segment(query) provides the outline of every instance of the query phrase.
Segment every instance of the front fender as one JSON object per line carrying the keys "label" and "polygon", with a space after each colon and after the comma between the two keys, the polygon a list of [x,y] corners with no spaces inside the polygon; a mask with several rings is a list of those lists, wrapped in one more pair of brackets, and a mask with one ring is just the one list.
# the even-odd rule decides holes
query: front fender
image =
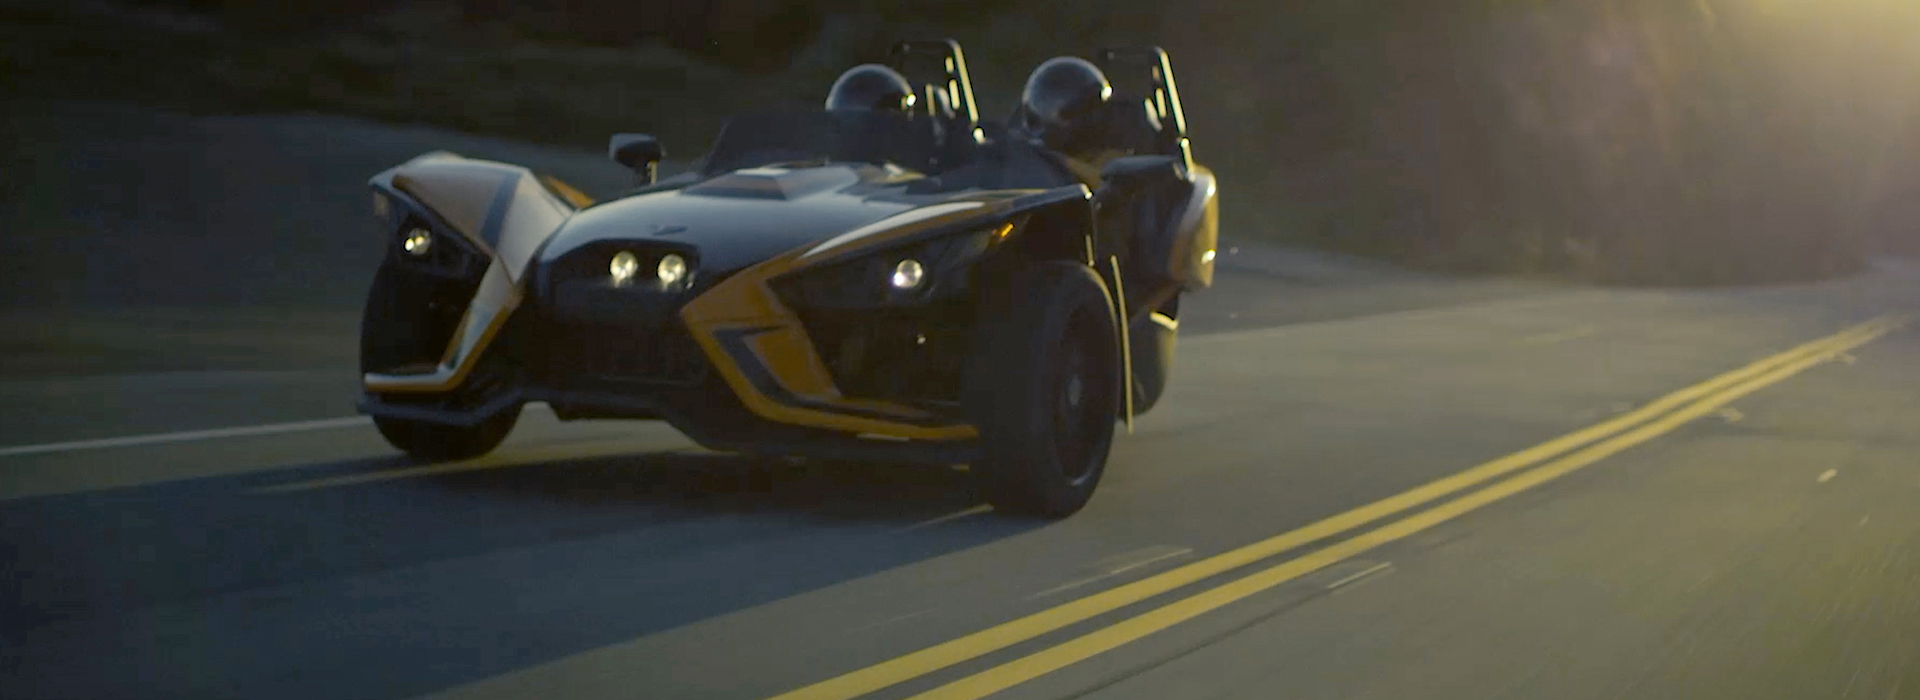
{"label": "front fender", "polygon": [[534,251],[577,209],[591,204],[591,200],[577,190],[553,178],[539,175],[524,167],[505,163],[466,158],[447,152],[430,152],[379,174],[368,181],[371,187],[424,210],[425,218],[442,225],[503,265],[509,278],[517,283]]}
{"label": "front fender", "polygon": [[436,234],[458,236],[488,259],[474,298],[470,301],[438,365],[424,374],[366,374],[362,381],[370,392],[442,392],[459,385],[473,369],[480,355],[524,298],[523,279],[528,264],[537,250],[579,206],[587,202],[585,196],[555,180],[544,179],[522,166],[466,158],[443,151],[424,155],[376,175],[368,185],[403,209],[390,212],[389,220],[403,226],[410,218],[437,229]]}

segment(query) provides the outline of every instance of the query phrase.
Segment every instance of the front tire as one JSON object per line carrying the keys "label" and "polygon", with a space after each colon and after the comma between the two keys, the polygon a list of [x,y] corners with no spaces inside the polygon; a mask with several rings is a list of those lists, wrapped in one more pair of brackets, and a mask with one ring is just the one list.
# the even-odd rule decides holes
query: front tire
{"label": "front tire", "polygon": [[475,458],[490,452],[502,443],[517,422],[519,408],[515,407],[474,426],[457,426],[386,417],[375,417],[374,422],[381,435],[393,446],[416,460],[428,462],[454,461]]}
{"label": "front tire", "polygon": [[998,510],[1010,514],[1056,518],[1068,516],[1085,506],[1103,474],[1121,404],[1122,378],[1117,319],[1105,281],[1087,266],[1069,262],[1043,262],[1020,272],[982,306],[973,367],[967,379],[969,412],[979,430],[982,456],[972,469],[988,501]]}

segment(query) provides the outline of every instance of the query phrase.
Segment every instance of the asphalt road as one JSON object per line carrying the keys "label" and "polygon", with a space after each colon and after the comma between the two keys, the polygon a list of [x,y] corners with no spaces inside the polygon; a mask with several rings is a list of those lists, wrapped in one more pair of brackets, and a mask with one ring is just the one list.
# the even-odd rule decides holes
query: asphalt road
{"label": "asphalt road", "polygon": [[[1053,524],[1009,519],[981,509],[962,470],[754,460],[702,452],[663,425],[612,422],[560,423],[536,407],[497,454],[465,463],[407,465],[351,410],[354,251],[330,251],[290,214],[272,255],[339,255],[301,281],[260,278],[267,299],[255,300],[213,261],[242,259],[211,239],[193,245],[201,284],[139,306],[157,276],[104,274],[66,287],[13,280],[0,373],[0,698],[923,698],[1920,698],[1920,325],[1898,323],[1920,309],[1920,265],[1888,261],[1851,280],[1768,289],[1602,290],[1513,281],[1439,279],[1247,243],[1223,256],[1219,286],[1183,307],[1183,339],[1171,394],[1116,444],[1106,481],[1085,512]],[[338,122],[186,123],[154,143],[239,134],[337,133]],[[38,200],[10,209],[8,224],[71,221]],[[8,238],[11,256],[27,255],[49,237]],[[197,223],[148,217],[145,225],[183,235]],[[99,269],[52,247],[48,265]],[[357,191],[310,194],[326,212]]]}
{"label": "asphalt road", "polygon": [[[1107,481],[1083,514],[1044,526],[980,512],[961,471],[755,461],[700,452],[666,428],[638,423],[559,424],[536,409],[502,451],[478,461],[421,468],[402,464],[363,423],[297,424],[267,433],[0,456],[0,532],[6,533],[3,697],[392,698],[408,697],[767,698],[933,647],[934,652],[873,671],[904,674],[866,697],[979,697],[981,687],[1019,698],[1404,697],[1920,697],[1920,509],[1920,335],[1911,326],[1846,337],[1748,372],[1747,382],[1646,409],[1659,397],[1920,302],[1920,272],[1891,266],[1863,278],[1790,289],[1695,292],[1542,289],[1433,308],[1266,326],[1227,324],[1267,302],[1210,294],[1181,353],[1174,392],[1117,444]],[[1420,506],[1348,530],[1313,524],[1610,419],[1651,435],[1568,470],[1559,478],[1506,494],[1406,533]],[[1219,556],[1305,527],[1301,541],[1232,567]],[[152,387],[117,394],[123,404],[166,400]],[[1428,502],[1458,509],[1478,493],[1469,487]]]}

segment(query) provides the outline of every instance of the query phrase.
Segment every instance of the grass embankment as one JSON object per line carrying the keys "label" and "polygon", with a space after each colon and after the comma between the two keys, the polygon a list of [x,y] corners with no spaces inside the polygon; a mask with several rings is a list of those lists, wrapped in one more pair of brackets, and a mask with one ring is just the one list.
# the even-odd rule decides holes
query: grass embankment
{"label": "grass embankment", "polygon": [[150,20],[44,3],[7,3],[0,38],[10,89],[36,95],[127,98],[198,112],[311,110],[415,122],[589,148],[615,130],[655,131],[675,156],[701,151],[721,116],[755,105],[816,102],[839,69],[876,56],[898,36],[954,36],[968,46],[984,111],[1003,115],[1028,68],[1050,55],[1117,43],[1156,42],[1173,52],[1199,157],[1223,175],[1223,225],[1232,235],[1314,245],[1454,270],[1556,274],[1623,282],[1706,284],[1802,280],[1847,271],[1894,226],[1889,203],[1915,199],[1914,108],[1920,88],[1919,5],[1898,0],[1851,0],[1842,7],[1718,0],[1383,0],[1375,3],[1083,0],[1019,3],[1008,0],[838,0],[810,5],[803,22],[774,12],[797,33],[775,42],[764,26],[748,42],[779,43],[786,60],[741,62],[644,41],[619,47],[564,45],[521,22],[475,20],[454,2],[402,4],[314,29]]}

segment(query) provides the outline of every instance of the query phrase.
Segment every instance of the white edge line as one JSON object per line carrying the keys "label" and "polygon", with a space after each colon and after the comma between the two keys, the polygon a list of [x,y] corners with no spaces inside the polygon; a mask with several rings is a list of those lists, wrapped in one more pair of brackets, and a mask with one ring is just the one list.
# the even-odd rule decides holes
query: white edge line
{"label": "white edge line", "polygon": [[118,437],[18,446],[0,448],[0,457],[112,448],[237,437],[356,427],[369,424],[372,420],[365,416],[346,417],[252,426]]}
{"label": "white edge line", "polygon": [[1334,590],[1391,567],[1392,562],[1381,562],[1373,566],[1358,572],[1349,575],[1326,585],[1326,590]]}
{"label": "white edge line", "polygon": [[[0,457],[7,457],[98,449],[103,449],[240,437],[359,427],[371,424],[371,418],[366,416],[345,417],[249,426],[128,436],[5,447],[0,447]],[[525,408],[545,406],[539,403],[528,403]]]}
{"label": "white edge line", "polygon": [[1522,339],[1522,344],[1533,345],[1552,344],[1592,336],[1598,334],[1598,329],[1591,325],[1582,325],[1570,329],[1533,335]]}
{"label": "white edge line", "polygon": [[1183,548],[1175,551],[1165,552],[1156,556],[1107,570],[1103,573],[1093,576],[1064,583],[1028,596],[1028,600],[1041,598],[1125,574],[1126,572],[1152,564],[1192,553],[1192,548]]}
{"label": "white edge line", "polygon": [[992,512],[993,508],[990,504],[982,503],[951,513],[922,521],[898,530],[902,532],[930,527],[976,515]]}

